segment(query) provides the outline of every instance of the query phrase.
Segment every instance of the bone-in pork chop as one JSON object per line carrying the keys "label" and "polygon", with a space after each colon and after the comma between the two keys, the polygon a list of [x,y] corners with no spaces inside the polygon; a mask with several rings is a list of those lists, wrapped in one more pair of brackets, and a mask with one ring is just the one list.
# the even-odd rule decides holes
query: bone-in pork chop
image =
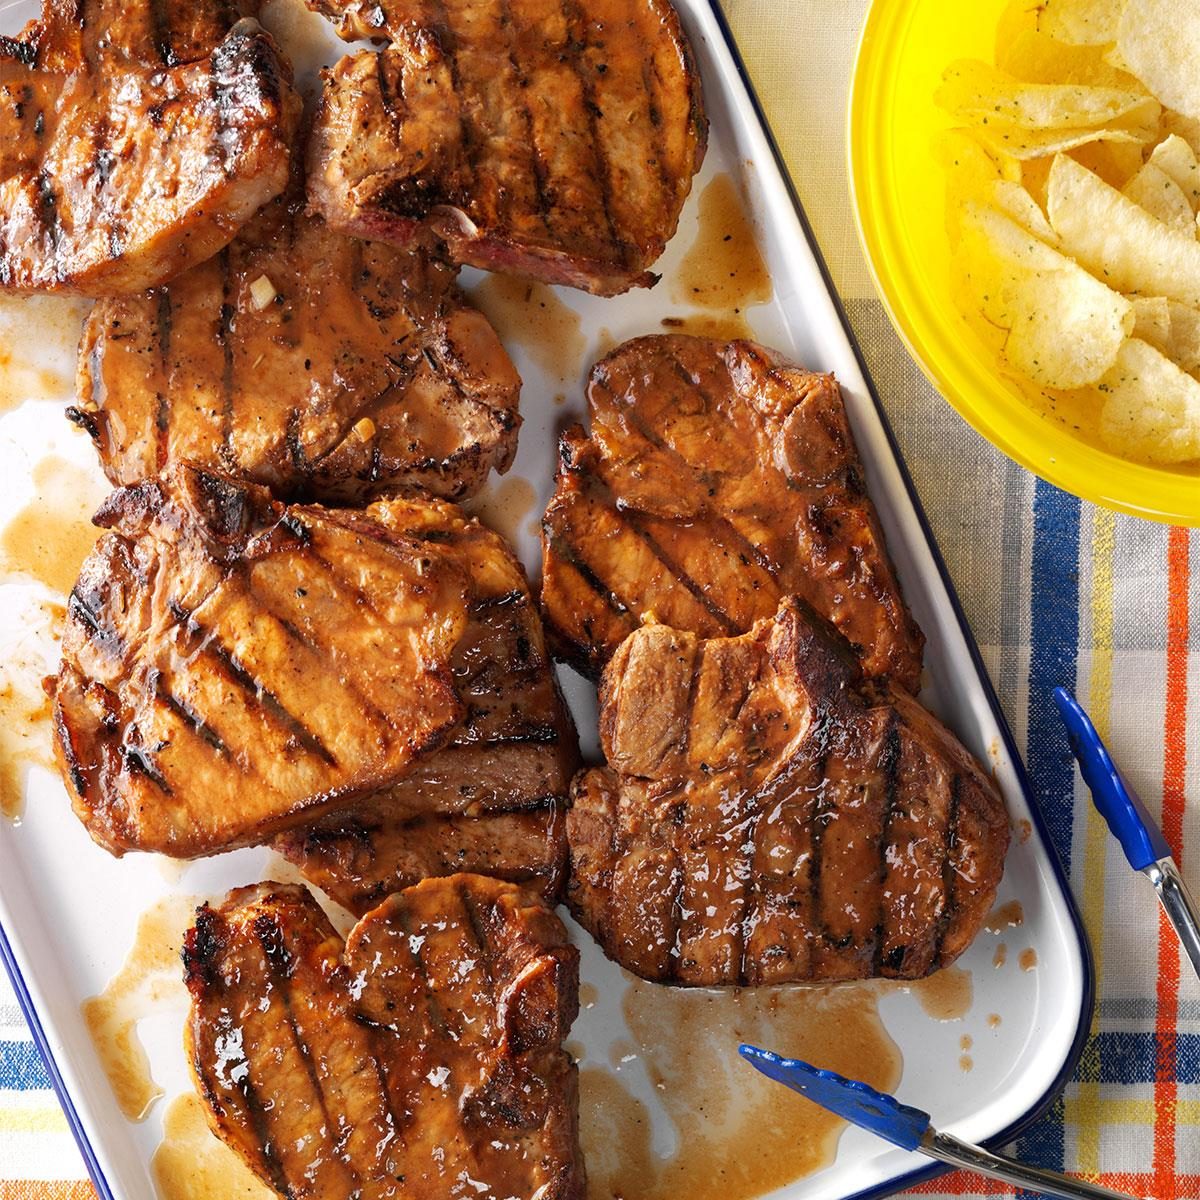
{"label": "bone-in pork chop", "polygon": [[798,594],[852,643],[868,676],[888,677],[913,692],[919,685],[923,638],[903,601],[846,416],[839,386],[832,376],[804,371],[749,341],[727,343],[671,334],[639,338],[620,346],[593,368],[588,387],[590,437],[577,427],[563,435],[558,485],[544,518],[543,608],[555,653],[595,677],[625,637],[647,619],[710,637],[741,633],[775,612],[782,597]]}
{"label": "bone-in pork chop", "polygon": [[417,759],[402,781],[372,797],[282,835],[274,845],[310,879],[345,907],[361,915],[389,894],[425,878],[463,870],[518,881],[552,898],[559,890],[566,862],[565,814],[571,779],[579,760],[576,733],[557,686],[538,614],[519,563],[496,560],[487,576],[471,572],[467,628],[451,655],[450,674],[465,713],[444,746]]}
{"label": "bone-in pork chop", "polygon": [[646,979],[696,986],[760,984],[871,977],[918,978],[951,963],[974,938],[993,902],[1010,836],[1005,808],[993,782],[946,729],[903,690],[863,679],[836,634],[794,598],[744,636],[708,639],[662,626],[643,626],[622,644],[604,674],[600,733],[608,765],[577,777],[568,822],[571,862],[567,901],[612,959]]}
{"label": "bone-in pork chop", "polygon": [[361,501],[396,488],[419,487],[453,500],[475,493],[492,470],[507,470],[517,446],[519,378],[486,318],[466,305],[455,283],[456,269],[419,249],[406,252],[336,234],[280,198],[257,216],[228,248],[157,289],[96,304],[85,325],[79,361],[79,408],[71,414],[94,438],[106,473],[115,484],[134,484],[179,459],[263,484],[281,498]]}
{"label": "bone-in pork chop", "polygon": [[420,754],[443,743],[465,714],[451,675],[451,655],[467,627],[469,594],[494,572],[507,581],[513,558],[501,539],[443,502],[392,500],[358,511],[281,505],[259,488],[182,465],[162,477],[112,494],[95,520],[106,528],[71,594],[55,698],[56,750],[78,814],[96,840],[114,853],[143,848],[186,858],[264,839],[337,804],[396,782]]}
{"label": "bone-in pork chop", "polygon": [[578,956],[554,912],[513,885],[468,874],[431,881],[391,897],[354,927],[345,946],[307,891],[271,883],[232,893],[220,908],[202,908],[185,942],[184,961],[192,1007],[186,1035],[193,1073],[215,1131],[276,1191],[292,1200],[509,1200],[583,1200],[585,1170],[577,1141],[577,1068],[560,1046],[578,1012]]}
{"label": "bone-in pork chop", "polygon": [[215,254],[261,206],[281,192],[288,181],[291,144],[302,110],[288,67],[258,22],[239,13],[257,5],[197,3],[194,7],[141,1],[126,5],[96,0],[70,5],[47,0],[43,16],[15,38],[0,38],[0,289],[17,292],[60,291],[94,296],[142,291]]}
{"label": "bone-in pork chop", "polygon": [[349,55],[328,72],[308,151],[309,201],[335,228],[404,245],[430,232],[443,239],[456,262],[610,295],[655,282],[650,270],[670,238],[703,156],[707,134],[698,75],[686,37],[669,0],[396,0],[374,3],[311,0],[312,6],[335,19],[343,36],[387,39],[387,49]]}

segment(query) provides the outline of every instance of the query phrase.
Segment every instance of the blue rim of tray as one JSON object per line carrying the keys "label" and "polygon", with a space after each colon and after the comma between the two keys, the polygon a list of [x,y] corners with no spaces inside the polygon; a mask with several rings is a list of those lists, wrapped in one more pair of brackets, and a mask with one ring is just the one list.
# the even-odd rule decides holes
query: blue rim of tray
{"label": "blue rim of tray", "polygon": [[[1095,980],[1091,946],[1074,899],[1038,805],[1034,801],[1028,777],[972,633],[862,353],[758,95],[718,0],[707,1],[753,110],[858,365],[971,658],[977,676],[1028,805],[1032,820],[1062,894],[1080,947],[1083,978],[1080,1020],[1073,1043],[1058,1077],[1045,1094],[1009,1126],[984,1142],[994,1148],[1010,1141],[1046,1111],[1069,1080],[1083,1052],[1094,1004]],[[52,1085],[100,1200],[118,1200],[103,1172],[95,1150],[60,1071],[41,1020],[18,965],[6,933],[0,923],[0,957],[34,1041],[44,1061]],[[933,1165],[899,1175],[883,1184],[850,1195],[845,1200],[873,1200],[944,1174],[949,1167]]]}
{"label": "blue rim of tray", "polygon": [[[1081,1011],[1073,1042],[1058,1076],[1045,1093],[1020,1116],[982,1144],[996,1149],[1011,1141],[1047,1111],[1069,1081],[1083,1053],[1094,1007],[1096,986],[1092,948],[1071,888],[1052,842],[1039,805],[1035,801],[1028,776],[933,533],[857,339],[802,204],[790,172],[728,22],[718,0],[707,1],[758,122],[861,373],[964,640],[983,693],[995,721],[1037,833],[1063,897],[1080,950],[1082,970]],[[932,1164],[895,1177],[886,1182],[846,1196],[844,1200],[875,1200],[942,1175],[953,1169],[943,1164]]]}

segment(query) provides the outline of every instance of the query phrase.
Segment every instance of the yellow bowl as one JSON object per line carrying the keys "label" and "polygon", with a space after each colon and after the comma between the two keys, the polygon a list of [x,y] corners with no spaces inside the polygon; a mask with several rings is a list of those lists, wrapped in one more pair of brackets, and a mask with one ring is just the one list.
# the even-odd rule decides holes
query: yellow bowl
{"label": "yellow bowl", "polygon": [[944,170],[935,157],[936,136],[952,122],[932,103],[944,67],[958,57],[977,57],[993,62],[996,30],[1009,0],[874,0],[864,27],[853,77],[849,115],[850,177],[859,231],[875,281],[901,338],[937,388],[981,435],[1040,477],[1087,500],[1152,519],[1200,526],[1200,477],[1194,469],[1174,470],[1135,464],[1114,455],[1063,423],[1039,412],[999,370],[994,349],[984,344],[957,310],[950,292],[950,248],[944,225]]}

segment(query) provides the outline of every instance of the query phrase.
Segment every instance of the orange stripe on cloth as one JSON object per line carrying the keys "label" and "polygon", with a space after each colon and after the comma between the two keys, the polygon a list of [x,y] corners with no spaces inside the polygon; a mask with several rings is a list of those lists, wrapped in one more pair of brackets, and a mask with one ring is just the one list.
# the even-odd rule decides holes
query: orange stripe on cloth
{"label": "orange stripe on cloth", "polygon": [[0,1180],[0,1200],[97,1200],[97,1195],[90,1181],[84,1180],[61,1181],[21,1180]]}
{"label": "orange stripe on cloth", "polygon": [[[1168,540],[1167,663],[1165,707],[1162,830],[1178,861],[1183,859],[1183,818],[1185,805],[1187,677],[1189,626],[1189,534],[1183,528],[1172,528]],[[1178,1007],[1180,983],[1180,949],[1176,933],[1161,913],[1159,920],[1159,963],[1157,993],[1155,1115],[1153,1165],[1154,1195],[1160,1200],[1174,1200],[1181,1195],[1176,1174],[1176,1130],[1175,1107],[1178,1091],[1176,1080]]]}
{"label": "orange stripe on cloth", "polygon": [[[963,1172],[953,1172],[910,1189],[913,1195],[931,1194],[969,1197],[999,1195],[1012,1196],[1014,1190],[1011,1186]],[[1158,1177],[1154,1174],[1130,1172],[1113,1172],[1085,1176],[1076,1173],[1073,1177],[1136,1196],[1153,1196],[1155,1200],[1162,1200],[1162,1195],[1156,1191]],[[1200,1175],[1190,1174],[1178,1177],[1175,1182],[1181,1196],[1200,1196]]]}

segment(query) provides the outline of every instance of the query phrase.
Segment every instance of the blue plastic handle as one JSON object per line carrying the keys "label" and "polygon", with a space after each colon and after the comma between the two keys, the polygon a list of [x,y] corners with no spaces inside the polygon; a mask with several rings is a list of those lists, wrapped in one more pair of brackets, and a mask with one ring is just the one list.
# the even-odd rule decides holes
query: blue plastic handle
{"label": "blue plastic handle", "polygon": [[761,1073],[801,1094],[822,1107],[906,1150],[916,1150],[930,1126],[930,1118],[927,1113],[900,1103],[893,1097],[879,1092],[862,1082],[847,1079],[833,1072],[816,1068],[804,1061],[783,1058],[773,1053],[744,1043],[739,1048],[740,1054]]}
{"label": "blue plastic handle", "polygon": [[1132,789],[1125,782],[1085,711],[1070,693],[1061,687],[1054,690],[1053,697],[1067,729],[1069,741],[1084,780],[1091,791],[1094,804],[1119,842],[1131,866],[1138,871],[1161,859],[1170,857],[1172,852],[1159,827]]}

